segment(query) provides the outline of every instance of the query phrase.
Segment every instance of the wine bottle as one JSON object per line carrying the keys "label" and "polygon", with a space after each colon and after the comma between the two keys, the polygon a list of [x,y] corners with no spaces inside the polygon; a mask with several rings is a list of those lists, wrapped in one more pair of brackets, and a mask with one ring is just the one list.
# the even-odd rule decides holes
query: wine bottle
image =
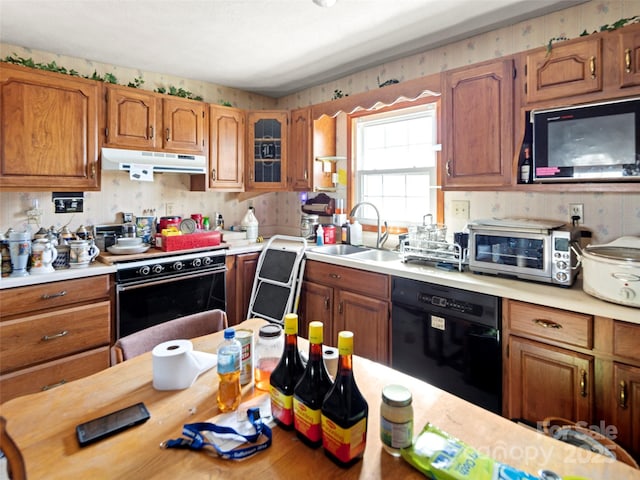
{"label": "wine bottle", "polygon": [[520,165],[519,172],[519,183],[527,184],[531,182],[532,166],[532,162],[530,156],[530,147],[527,143],[524,148],[524,157]]}
{"label": "wine bottle", "polygon": [[346,467],[352,465],[362,458],[365,450],[368,418],[368,404],[358,388],[352,371],[353,332],[343,330],[339,335],[338,340],[339,360],[337,374],[334,384],[325,397],[321,410],[321,414],[323,447],[326,455],[339,466]]}
{"label": "wine bottle", "polygon": [[300,357],[297,344],[298,322],[298,318],[297,314],[286,314],[284,320],[285,344],[282,356],[278,364],[271,374],[270,381],[270,393],[272,414],[276,423],[283,428],[288,430],[292,429],[294,424],[293,417],[293,392],[304,371],[304,366]]}
{"label": "wine bottle", "polygon": [[294,412],[294,425],[297,435],[303,443],[313,448],[321,447],[322,443],[321,422],[321,408],[326,394],[333,384],[324,363],[322,346],[323,342],[323,322],[313,321],[309,323],[309,354],[308,361],[302,376],[294,390],[293,404]]}

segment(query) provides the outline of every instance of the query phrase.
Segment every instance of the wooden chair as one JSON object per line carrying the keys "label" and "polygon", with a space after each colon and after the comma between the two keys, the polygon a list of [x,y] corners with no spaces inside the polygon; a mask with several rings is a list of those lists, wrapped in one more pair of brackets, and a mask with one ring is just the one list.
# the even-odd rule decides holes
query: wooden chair
{"label": "wooden chair", "polygon": [[9,479],[16,480],[22,480],[27,478],[24,461],[21,453],[17,446],[6,430],[6,425],[7,421],[4,417],[0,416],[0,449],[4,454],[7,460],[7,471]]}
{"label": "wooden chair", "polygon": [[115,344],[111,350],[111,364],[117,364],[152,350],[157,345],[166,341],[180,339],[190,339],[219,331],[225,329],[228,325],[226,313],[222,310],[216,309],[182,317],[159,324],[121,338]]}

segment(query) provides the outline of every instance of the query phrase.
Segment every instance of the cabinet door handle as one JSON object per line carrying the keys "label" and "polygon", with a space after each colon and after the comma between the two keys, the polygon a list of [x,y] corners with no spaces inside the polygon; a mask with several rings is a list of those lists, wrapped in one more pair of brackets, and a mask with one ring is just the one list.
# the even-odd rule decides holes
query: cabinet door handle
{"label": "cabinet door handle", "polygon": [[338,310],[341,315],[343,312],[343,302],[339,302],[339,305]]}
{"label": "cabinet door handle", "polygon": [[593,79],[595,79],[596,75],[596,61],[595,56],[591,56],[589,62],[589,68],[592,80]]}
{"label": "cabinet door handle", "polygon": [[447,177],[451,177],[451,159],[449,159],[446,163],[445,167],[446,171],[446,173]]}
{"label": "cabinet door handle", "polygon": [[619,406],[624,409],[627,407],[626,385],[625,381],[623,380],[624,381],[620,381],[619,388]]}
{"label": "cabinet door handle", "polygon": [[580,393],[582,397],[586,397],[587,395],[587,372],[583,369],[581,370],[580,389]]}
{"label": "cabinet door handle", "polygon": [[166,130],[166,141],[170,141],[170,130],[168,127]]}
{"label": "cabinet door handle", "polygon": [[50,335],[44,335],[42,338],[43,341],[47,341],[62,337],[68,335],[69,332],[66,330],[64,330],[56,334]]}
{"label": "cabinet door handle", "polygon": [[631,59],[631,49],[627,48],[628,49],[625,49],[624,59],[625,63],[625,70],[627,73],[631,73],[631,66],[632,68]]}
{"label": "cabinet door handle", "polygon": [[328,310],[330,309],[330,299],[327,297],[326,296],[324,301],[325,307],[325,309]]}
{"label": "cabinet door handle", "polygon": [[561,329],[562,325],[558,323],[552,321],[540,319],[536,319],[532,321],[534,322],[534,323],[545,328]]}
{"label": "cabinet door handle", "polygon": [[68,293],[64,290],[59,292],[51,294],[43,294],[41,297],[41,299],[45,300],[47,299],[51,299],[64,296]]}
{"label": "cabinet door handle", "polygon": [[216,169],[212,169],[211,173],[212,179],[213,180],[215,181],[216,179]]}
{"label": "cabinet door handle", "polygon": [[95,178],[96,174],[96,166],[94,161],[91,165],[90,179],[91,178]]}
{"label": "cabinet door handle", "polygon": [[66,383],[67,383],[65,379],[62,379],[62,380],[56,383],[43,386],[41,389],[42,391],[46,391],[62,385]]}
{"label": "cabinet door handle", "polygon": [[152,126],[149,127],[150,131],[150,139],[153,139],[154,137],[154,127]]}
{"label": "cabinet door handle", "polygon": [[308,172],[306,168],[305,167],[304,174],[304,179],[307,180],[308,178]]}
{"label": "cabinet door handle", "polygon": [[331,273],[330,272],[329,276],[334,279],[339,279],[342,277],[339,274]]}

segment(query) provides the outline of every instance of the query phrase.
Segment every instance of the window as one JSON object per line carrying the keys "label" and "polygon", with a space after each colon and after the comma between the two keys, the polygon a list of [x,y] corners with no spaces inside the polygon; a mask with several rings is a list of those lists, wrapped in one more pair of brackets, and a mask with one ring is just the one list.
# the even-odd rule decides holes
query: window
{"label": "window", "polygon": [[[422,222],[424,215],[431,213],[435,223],[437,215],[437,144],[437,127],[436,104],[430,103],[425,105],[358,117],[354,119],[355,144],[355,202],[371,202],[379,209],[381,220],[400,227]],[[367,206],[357,213],[358,219],[366,219],[365,223],[375,222],[374,211]]]}

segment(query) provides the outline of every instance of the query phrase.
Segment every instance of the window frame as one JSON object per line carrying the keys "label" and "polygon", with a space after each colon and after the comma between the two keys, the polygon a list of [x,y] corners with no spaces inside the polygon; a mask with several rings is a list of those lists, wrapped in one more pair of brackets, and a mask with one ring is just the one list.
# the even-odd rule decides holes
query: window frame
{"label": "window frame", "polygon": [[[388,113],[428,104],[435,104],[437,129],[436,136],[437,145],[442,145],[441,98],[432,96],[411,101],[399,102],[393,105],[381,108],[354,112],[347,115],[347,173],[349,180],[347,187],[347,212],[349,212],[357,202],[356,195],[356,170],[355,166],[357,129],[355,125],[355,120],[367,116]],[[437,148],[436,153],[436,209],[434,222],[444,223],[444,194],[442,187],[441,148]],[[406,233],[409,229],[405,226],[389,224],[388,227],[389,233],[394,234]],[[377,225],[365,223],[362,228],[367,231],[375,231]]]}

